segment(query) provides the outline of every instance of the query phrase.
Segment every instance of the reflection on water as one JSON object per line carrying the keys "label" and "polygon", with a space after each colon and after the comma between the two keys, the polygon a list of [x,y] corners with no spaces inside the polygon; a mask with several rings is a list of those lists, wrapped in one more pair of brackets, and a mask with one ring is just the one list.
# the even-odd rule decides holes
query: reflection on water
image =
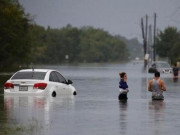
{"label": "reflection on water", "polygon": [[127,128],[127,122],[128,124],[127,118],[128,104],[127,100],[121,100],[120,102],[119,100],[120,112],[120,121],[119,119],[120,123],[120,134],[125,135],[126,135],[127,130],[128,126]]}
{"label": "reflection on water", "polygon": [[149,111],[151,114],[150,115],[154,121],[155,122],[163,121],[164,120],[164,116],[165,102],[162,100],[152,100],[154,101],[150,101],[149,104]]}
{"label": "reflection on water", "polygon": [[39,134],[46,135],[50,134],[49,131],[49,130],[51,123],[50,117],[51,111],[54,111],[54,108],[61,108],[68,107],[73,105],[73,96],[66,96],[55,98],[51,97],[35,96],[10,96],[6,95],[5,97],[4,95],[4,105],[6,112],[6,119],[7,119],[6,123],[7,125],[11,125],[13,123],[23,130],[21,130],[26,132],[29,131],[31,135],[32,134]]}
{"label": "reflection on water", "polygon": [[165,108],[165,104],[164,100],[153,100],[149,102],[149,109],[155,111],[156,112],[160,112],[164,110]]}
{"label": "reflection on water", "polygon": [[151,131],[152,131],[157,135],[162,134],[166,131],[162,130],[162,129],[166,127],[165,124],[166,119],[165,116],[165,111],[164,113],[165,107],[165,102],[162,100],[152,100],[154,101],[150,101],[149,104],[149,114],[150,120],[152,120],[149,126],[150,129],[151,127]]}

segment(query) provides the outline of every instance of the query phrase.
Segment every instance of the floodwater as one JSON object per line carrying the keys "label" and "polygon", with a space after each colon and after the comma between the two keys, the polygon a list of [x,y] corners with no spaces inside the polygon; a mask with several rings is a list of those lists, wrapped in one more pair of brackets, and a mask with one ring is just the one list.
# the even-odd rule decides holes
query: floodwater
{"label": "floodwater", "polygon": [[[62,66],[40,67],[43,68],[51,68],[59,70],[65,77],[71,79],[77,91],[77,96],[68,96],[47,97],[25,96],[3,96],[3,85],[6,79],[10,77],[9,75],[0,75],[0,89],[1,93],[0,100],[0,135],[6,134],[39,135],[171,135],[169,134],[179,135],[180,127],[180,81],[174,83],[169,74],[161,75],[161,77],[165,82],[167,89],[164,93],[165,101],[151,101],[151,93],[147,91],[147,81],[152,78],[154,74],[149,74],[143,70],[143,64],[141,63],[136,64],[130,63],[125,64],[115,64],[93,65],[69,66]],[[128,76],[129,93],[127,102],[119,102],[118,97],[118,88],[119,78],[118,73],[123,71],[126,72]]]}

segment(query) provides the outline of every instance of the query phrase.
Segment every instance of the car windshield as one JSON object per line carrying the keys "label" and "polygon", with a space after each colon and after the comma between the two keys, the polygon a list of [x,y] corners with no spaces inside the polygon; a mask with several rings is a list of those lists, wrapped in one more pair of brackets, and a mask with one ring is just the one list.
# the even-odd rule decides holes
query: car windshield
{"label": "car windshield", "polygon": [[39,80],[44,80],[44,78],[46,74],[46,72],[36,72],[31,71],[27,72],[18,72],[11,78],[12,80],[17,79],[33,79],[36,80],[34,79]]}
{"label": "car windshield", "polygon": [[170,65],[167,63],[157,63],[156,66],[158,68],[170,68]]}

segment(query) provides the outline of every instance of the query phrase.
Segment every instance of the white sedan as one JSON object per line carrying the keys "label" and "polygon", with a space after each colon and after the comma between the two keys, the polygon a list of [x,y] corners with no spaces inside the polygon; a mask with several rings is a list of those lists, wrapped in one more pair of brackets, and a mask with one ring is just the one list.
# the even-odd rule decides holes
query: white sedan
{"label": "white sedan", "polygon": [[76,90],[72,85],[72,81],[70,80],[66,80],[59,72],[55,70],[45,69],[25,69],[17,72],[4,84],[4,94],[18,94],[39,95],[51,95],[54,97],[57,95],[62,95],[67,94],[76,95]]}

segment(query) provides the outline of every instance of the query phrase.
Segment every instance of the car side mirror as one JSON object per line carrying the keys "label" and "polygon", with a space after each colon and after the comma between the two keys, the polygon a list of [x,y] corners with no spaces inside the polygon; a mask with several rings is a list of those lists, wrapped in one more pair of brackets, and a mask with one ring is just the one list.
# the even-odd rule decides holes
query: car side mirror
{"label": "car side mirror", "polygon": [[67,84],[71,84],[74,83],[70,80],[68,80]]}

